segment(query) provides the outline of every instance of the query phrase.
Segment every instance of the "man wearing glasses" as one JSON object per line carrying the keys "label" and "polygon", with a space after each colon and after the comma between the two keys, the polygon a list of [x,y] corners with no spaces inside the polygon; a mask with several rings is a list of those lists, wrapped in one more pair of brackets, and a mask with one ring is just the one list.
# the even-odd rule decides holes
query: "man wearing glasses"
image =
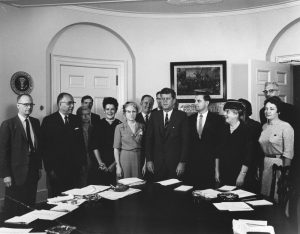
{"label": "man wearing glasses", "polygon": [[[282,110],[280,114],[279,113],[279,118],[284,121],[288,122],[293,128],[295,128],[296,120],[296,112],[294,106],[288,103],[284,103],[283,101],[282,106]],[[265,89],[263,92],[266,98],[266,99],[275,96],[279,96],[279,85],[275,82],[266,82],[265,85]],[[266,123],[267,121],[266,116],[265,118],[264,106],[260,111],[260,121],[262,125]]]}
{"label": "man wearing glasses", "polygon": [[34,106],[32,97],[27,94],[22,94],[17,97],[17,105],[18,115],[3,122],[0,128],[0,177],[2,178],[6,188],[5,195],[4,208],[8,216],[17,215],[27,210],[26,206],[33,206],[35,203],[38,181],[41,175],[42,164],[39,151],[40,137],[40,125],[39,120],[30,116]]}
{"label": "man wearing glasses", "polygon": [[42,155],[45,169],[47,173],[48,196],[51,197],[59,195],[64,191],[72,188],[79,187],[81,173],[84,171],[86,164],[84,141],[80,120],[77,116],[72,114],[75,102],[71,94],[65,93],[58,94],[57,101],[58,111],[50,115],[45,117],[42,123]]}

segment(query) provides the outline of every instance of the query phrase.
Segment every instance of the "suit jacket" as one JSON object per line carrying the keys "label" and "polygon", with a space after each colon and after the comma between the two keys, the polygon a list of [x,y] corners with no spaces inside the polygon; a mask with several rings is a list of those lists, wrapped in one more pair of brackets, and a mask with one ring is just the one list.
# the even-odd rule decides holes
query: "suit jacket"
{"label": "suit jacket", "polygon": [[100,123],[100,119],[101,121],[100,115],[93,113],[91,113],[91,124],[94,126],[98,126]]}
{"label": "suit jacket", "polygon": [[188,120],[187,116],[185,112],[173,109],[169,124],[165,130],[164,127],[164,122],[163,111],[158,111],[152,112],[147,129],[146,138],[146,155],[147,161],[154,161],[154,169],[160,168],[163,164],[167,167],[169,171],[176,171],[176,168],[179,162],[186,162],[188,158],[189,144],[189,129]]}
{"label": "suit jacket", "polygon": [[43,120],[41,128],[42,130],[42,155],[45,168],[47,172],[54,171],[57,175],[62,176],[66,174],[69,174],[79,169],[86,164],[86,154],[83,136],[80,119],[76,116],[71,114],[69,116],[69,127],[66,127],[62,118],[58,111],[46,117]]}
{"label": "suit jacket", "polygon": [[189,116],[190,138],[190,159],[187,170],[191,181],[196,182],[193,184],[205,185],[212,184],[214,180],[214,173],[215,159],[219,152],[221,145],[221,141],[222,131],[224,128],[224,122],[223,118],[219,115],[211,112],[208,112],[206,120],[204,124],[202,134],[200,140],[197,130],[197,119],[198,113],[193,114]]}
{"label": "suit jacket", "polygon": [[40,134],[40,124],[38,119],[31,117],[29,117],[32,128],[34,135],[34,140],[35,152],[31,153],[30,152],[25,130],[19,117],[16,116],[3,122],[0,128],[0,177],[3,178],[10,176],[13,180],[16,185],[20,185],[24,183],[27,177],[29,165],[30,158],[34,159],[36,163],[35,162],[36,169],[42,168],[39,146]]}

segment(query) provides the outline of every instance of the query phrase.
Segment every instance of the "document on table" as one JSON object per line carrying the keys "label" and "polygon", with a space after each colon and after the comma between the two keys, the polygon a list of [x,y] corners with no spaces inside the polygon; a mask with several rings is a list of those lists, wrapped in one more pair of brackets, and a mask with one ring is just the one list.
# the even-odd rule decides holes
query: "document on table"
{"label": "document on table", "polygon": [[218,210],[222,210],[222,211],[226,210],[231,211],[253,211],[253,208],[252,208],[244,202],[223,202],[219,203],[213,203],[213,204]]}
{"label": "document on table", "polygon": [[100,196],[107,199],[112,200],[116,200],[130,195],[141,191],[140,189],[129,188],[128,190],[122,192],[118,192],[111,190],[113,189],[109,190],[99,193]]}
{"label": "document on table", "polygon": [[250,232],[254,232],[259,233],[259,232],[266,233],[275,234],[274,228],[271,226],[267,226],[267,221],[253,220],[237,220],[233,219],[232,223],[233,231],[236,234],[246,234]]}
{"label": "document on table", "polygon": [[177,179],[170,179],[166,180],[163,181],[158,182],[156,182],[164,186],[172,185],[173,184],[179,183],[182,182]]}
{"label": "document on table", "polygon": [[70,212],[78,208],[79,207],[78,205],[66,204],[60,204],[56,206],[50,209],[50,210],[54,211],[63,212]]}
{"label": "document on table", "polygon": [[223,191],[225,192],[234,190],[236,187],[237,186],[233,186],[225,185],[219,188],[218,189],[218,190]]}
{"label": "document on table", "polygon": [[213,189],[207,189],[203,190],[197,190],[193,191],[193,194],[209,199],[213,199],[218,197],[216,196],[222,192],[218,191],[217,191]]}
{"label": "document on table", "polygon": [[134,177],[130,177],[132,178],[126,178],[118,180],[119,183],[130,186],[144,184],[145,182],[144,180]]}
{"label": "document on table", "polygon": [[72,195],[68,195],[66,196],[59,196],[52,198],[48,198],[47,201],[48,204],[55,204],[68,201],[74,199],[74,196]]}
{"label": "document on table", "polygon": [[98,185],[90,185],[83,188],[78,189],[78,188],[73,189],[63,192],[65,194],[76,196],[83,196],[95,194],[101,192],[110,188],[110,186]]}
{"label": "document on table", "polygon": [[245,201],[246,203],[251,205],[254,206],[260,206],[269,205],[273,205],[273,203],[263,199],[261,200],[246,201]]}
{"label": "document on table", "polygon": [[185,192],[191,190],[193,187],[194,186],[182,185],[174,189],[176,191],[180,191]]}
{"label": "document on table", "polygon": [[29,233],[32,229],[33,228],[27,229],[11,228],[0,227],[0,234],[16,234]]}
{"label": "document on table", "polygon": [[256,194],[251,192],[250,192],[240,189],[236,190],[230,192],[236,194],[240,197],[238,198],[241,198],[252,196],[256,196]]}
{"label": "document on table", "polygon": [[38,220],[38,217],[31,214],[31,212],[29,213],[27,213],[21,216],[16,216],[5,221],[5,223],[20,224],[26,224],[26,225],[36,220],[37,218]]}

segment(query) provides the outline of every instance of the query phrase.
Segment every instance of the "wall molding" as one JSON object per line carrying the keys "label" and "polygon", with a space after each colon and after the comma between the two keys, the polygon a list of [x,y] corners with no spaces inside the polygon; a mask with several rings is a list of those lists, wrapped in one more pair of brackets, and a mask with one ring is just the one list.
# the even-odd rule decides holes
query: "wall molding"
{"label": "wall molding", "polygon": [[235,10],[218,12],[195,12],[173,13],[157,13],[151,12],[147,13],[123,11],[103,9],[90,6],[62,6],[62,8],[76,11],[80,11],[85,12],[101,15],[116,16],[121,17],[144,18],[204,18],[211,17],[226,16],[237,15],[252,14],[256,13],[276,10],[294,7],[296,6],[300,6],[300,1],[294,1],[290,2],[263,6],[252,8],[243,8]]}

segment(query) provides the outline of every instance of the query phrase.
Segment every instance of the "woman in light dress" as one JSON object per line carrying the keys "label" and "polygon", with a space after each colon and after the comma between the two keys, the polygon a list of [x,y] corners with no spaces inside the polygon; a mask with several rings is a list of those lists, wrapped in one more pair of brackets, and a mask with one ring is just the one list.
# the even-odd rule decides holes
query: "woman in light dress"
{"label": "woman in light dress", "polygon": [[144,136],[144,125],[135,121],[138,110],[138,105],[134,102],[126,102],[123,107],[123,111],[126,121],[118,125],[115,130],[114,141],[114,154],[116,165],[116,172],[117,178],[142,177],[141,159],[142,139]]}

